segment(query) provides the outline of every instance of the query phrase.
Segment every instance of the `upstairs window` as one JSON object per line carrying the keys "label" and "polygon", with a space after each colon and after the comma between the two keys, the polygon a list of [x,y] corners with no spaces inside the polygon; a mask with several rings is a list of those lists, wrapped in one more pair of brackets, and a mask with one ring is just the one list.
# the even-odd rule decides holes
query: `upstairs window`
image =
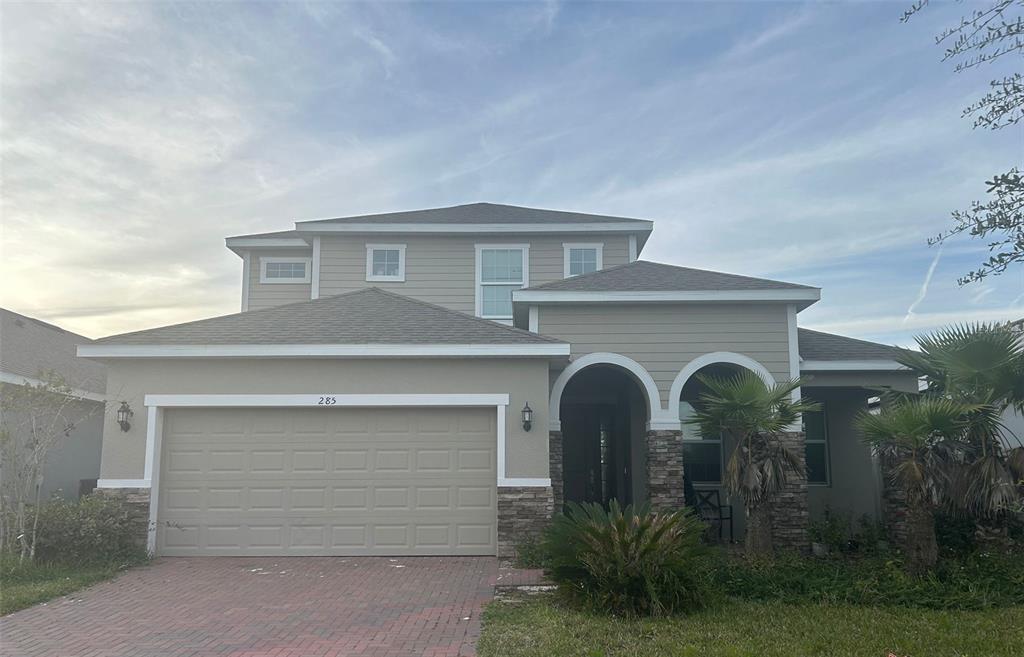
{"label": "upstairs window", "polygon": [[477,245],[477,277],[476,314],[480,317],[508,322],[512,321],[512,291],[526,286],[528,281],[528,245]]}
{"label": "upstairs window", "polygon": [[367,244],[366,281],[393,282],[405,282],[405,258],[406,244]]}
{"label": "upstairs window", "polygon": [[299,257],[261,257],[260,284],[296,284],[311,283],[311,259]]}
{"label": "upstairs window", "polygon": [[808,484],[817,485],[830,485],[830,477],[827,423],[826,414],[824,410],[804,413],[803,420],[805,435],[805,454]]}
{"label": "upstairs window", "polygon": [[596,243],[586,244],[580,244],[564,243],[563,247],[564,251],[564,278],[593,272],[602,268],[603,250],[603,244]]}

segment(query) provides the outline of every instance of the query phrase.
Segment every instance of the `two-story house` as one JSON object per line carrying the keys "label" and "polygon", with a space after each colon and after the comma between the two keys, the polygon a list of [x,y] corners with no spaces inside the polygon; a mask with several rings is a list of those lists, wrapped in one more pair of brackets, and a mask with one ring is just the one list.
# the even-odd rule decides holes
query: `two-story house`
{"label": "two-story house", "polygon": [[[564,500],[646,502],[661,508],[684,504],[684,485],[728,506],[719,489],[729,440],[701,434],[683,421],[698,402],[698,374],[751,369],[768,384],[804,376],[803,394],[823,401],[823,411],[808,416],[787,435],[806,460],[806,472],[795,474],[774,508],[775,536],[781,545],[804,546],[808,519],[825,506],[878,518],[883,507],[876,465],[851,423],[879,385],[916,391],[915,377],[895,363],[891,347],[798,328],[798,313],[820,300],[819,288],[639,260],[654,227],[650,221],[481,203],[438,209],[297,222],[294,230],[227,238],[227,247],[242,258],[241,313],[115,336],[80,347],[79,354],[108,364],[108,387],[124,396],[135,415],[127,430],[110,417],[105,425],[100,486],[106,493],[130,495],[149,513],[149,547],[163,555],[503,555],[532,537]],[[736,507],[734,537],[743,533],[742,513]]]}

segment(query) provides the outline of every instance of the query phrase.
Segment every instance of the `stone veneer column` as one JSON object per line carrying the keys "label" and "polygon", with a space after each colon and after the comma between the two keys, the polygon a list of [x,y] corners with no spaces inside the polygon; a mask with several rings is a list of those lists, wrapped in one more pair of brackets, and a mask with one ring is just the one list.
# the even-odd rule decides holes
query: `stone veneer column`
{"label": "stone veneer column", "polygon": [[771,516],[773,543],[776,549],[803,551],[809,549],[808,527],[809,519],[805,457],[805,434],[800,431],[795,432],[784,432],[781,437],[784,445],[799,455],[800,467],[798,472],[786,471],[786,486],[771,503]]}
{"label": "stone veneer column", "polygon": [[139,543],[143,548],[147,545],[149,522],[150,500],[150,488],[97,488],[92,494],[120,500],[127,506],[131,519],[136,526],[135,532]]}
{"label": "stone veneer column", "polygon": [[561,513],[564,502],[563,437],[561,431],[555,431],[553,430],[549,432],[549,461],[554,513]]}
{"label": "stone veneer column", "polygon": [[684,507],[684,496],[682,434],[682,430],[649,430],[646,435],[647,460],[646,464],[648,495],[652,511],[673,511]]}
{"label": "stone veneer column", "polygon": [[538,542],[545,528],[550,524],[553,509],[552,487],[498,487],[497,509],[498,557],[516,557],[516,546],[520,544]]}

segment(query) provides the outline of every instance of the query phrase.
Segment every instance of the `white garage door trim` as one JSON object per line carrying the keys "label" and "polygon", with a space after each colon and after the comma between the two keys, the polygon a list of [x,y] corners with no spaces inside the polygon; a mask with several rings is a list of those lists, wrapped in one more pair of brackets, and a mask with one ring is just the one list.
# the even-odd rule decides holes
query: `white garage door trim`
{"label": "white garage door trim", "polygon": [[506,478],[506,418],[509,395],[505,394],[243,394],[175,395],[156,394],[145,396],[144,403],[148,410],[146,453],[143,480],[103,480],[100,487],[131,487],[150,488],[150,504],[147,547],[152,554],[156,548],[156,537],[163,412],[164,408],[202,407],[238,408],[247,407],[495,407],[497,415],[496,427],[497,441],[497,487],[546,487],[551,485],[549,478]]}

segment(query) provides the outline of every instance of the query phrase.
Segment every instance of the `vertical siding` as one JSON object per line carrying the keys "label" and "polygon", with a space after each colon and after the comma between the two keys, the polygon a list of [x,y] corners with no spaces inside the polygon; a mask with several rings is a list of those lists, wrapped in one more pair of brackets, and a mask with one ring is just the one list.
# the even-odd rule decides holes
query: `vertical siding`
{"label": "vertical siding", "polygon": [[[373,286],[471,314],[475,312],[475,244],[530,244],[529,285],[535,285],[563,278],[563,242],[588,242],[603,243],[603,267],[625,264],[628,260],[628,237],[624,235],[576,235],[543,236],[519,235],[492,236],[484,235],[455,236],[375,235],[323,236],[321,240],[321,267],[320,296],[330,296],[366,287]],[[366,282],[366,244],[390,244],[406,244],[406,282]]]}
{"label": "vertical siding", "polygon": [[254,310],[307,300],[311,299],[311,284],[260,284],[260,259],[266,257],[285,257],[289,256],[304,257],[312,257],[312,251],[308,249],[284,249],[282,250],[253,251],[251,255],[251,263],[249,275],[249,286],[248,309]]}
{"label": "vertical siding", "polygon": [[789,363],[786,304],[625,304],[540,306],[539,333],[570,342],[573,357],[595,352],[612,352],[630,357],[647,369],[659,388],[664,406],[667,402],[672,382],[685,365],[695,358],[710,352],[727,351],[745,355],[759,362],[778,380],[789,380]]}

